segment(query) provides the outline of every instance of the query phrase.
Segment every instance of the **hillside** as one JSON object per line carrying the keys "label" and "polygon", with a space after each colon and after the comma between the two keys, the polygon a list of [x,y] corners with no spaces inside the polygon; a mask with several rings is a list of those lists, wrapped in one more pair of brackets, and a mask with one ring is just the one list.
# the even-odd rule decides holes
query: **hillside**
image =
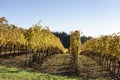
{"label": "hillside", "polygon": [[[101,80],[105,80],[112,79],[112,77],[108,71],[102,69],[102,67],[95,61],[90,58],[86,57],[87,56],[80,55],[78,59],[78,69],[79,75],[77,75],[73,72],[70,72],[72,71],[67,68],[69,68],[70,60],[70,55],[68,54],[56,54],[46,58],[42,66],[38,65],[33,65],[34,69],[32,68],[25,68],[23,65],[23,64],[25,60],[26,59],[22,59],[23,57],[24,56],[24,57],[27,55],[24,55],[21,57],[17,56],[13,58],[5,59],[1,59],[0,62],[2,65],[6,65],[4,66],[0,66],[0,72],[1,80],[5,80],[5,79],[7,80],[8,78],[12,80],[18,80],[20,77],[20,80],[35,80],[33,79],[41,80],[45,80],[49,79],[54,80],[67,80],[65,79],[71,80],[69,79],[74,80],[74,79],[77,80],[82,80],[79,78],[83,78],[81,79],[86,80],[91,79],[96,80],[94,79]],[[14,67],[18,67],[19,68],[14,68]],[[10,67],[12,68],[7,68]],[[18,64],[19,62],[19,66]],[[26,58],[27,60],[27,57]],[[6,66],[8,67],[5,67]]]}

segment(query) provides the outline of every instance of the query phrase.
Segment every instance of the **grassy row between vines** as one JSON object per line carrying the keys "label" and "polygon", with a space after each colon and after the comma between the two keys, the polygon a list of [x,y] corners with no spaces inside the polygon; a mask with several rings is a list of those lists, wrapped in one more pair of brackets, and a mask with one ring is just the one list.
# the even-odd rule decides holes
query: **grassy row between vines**
{"label": "grassy row between vines", "polygon": [[8,68],[2,65],[0,65],[0,80],[80,80],[82,79],[74,78],[70,78],[66,76],[57,76],[43,73],[32,72],[24,70],[17,68]]}

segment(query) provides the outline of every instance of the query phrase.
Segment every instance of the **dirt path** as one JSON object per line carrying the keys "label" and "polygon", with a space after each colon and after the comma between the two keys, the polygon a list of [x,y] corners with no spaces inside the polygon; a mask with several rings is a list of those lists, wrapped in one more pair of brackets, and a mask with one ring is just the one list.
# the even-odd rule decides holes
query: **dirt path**
{"label": "dirt path", "polygon": [[95,79],[100,80],[111,80],[111,77],[109,72],[105,70],[102,70],[104,69],[100,66],[99,65],[96,61],[88,57],[81,55],[80,55],[78,59],[78,64],[79,74],[80,72],[79,76],[86,80],[90,79],[97,80]]}
{"label": "dirt path", "polygon": [[61,75],[65,75],[69,72],[68,69],[69,64],[68,66],[69,62],[69,58],[70,59],[68,54],[55,54],[55,55],[48,57],[44,62],[42,66],[40,71],[46,73],[54,74],[58,75],[56,74]]}
{"label": "dirt path", "polygon": [[[103,70],[101,66],[99,66],[99,64],[95,61],[90,58],[86,57],[87,56],[80,55],[78,58],[78,64],[77,62],[78,66],[78,74],[80,75],[76,76],[84,79],[85,80],[91,79],[94,80],[111,80],[111,77],[108,71]],[[70,55],[68,54],[57,54],[52,56],[51,56],[47,59],[45,60],[40,71],[46,73],[48,73],[58,75],[70,76],[74,76],[76,75],[70,75],[75,73],[71,73],[69,70],[70,59]]]}

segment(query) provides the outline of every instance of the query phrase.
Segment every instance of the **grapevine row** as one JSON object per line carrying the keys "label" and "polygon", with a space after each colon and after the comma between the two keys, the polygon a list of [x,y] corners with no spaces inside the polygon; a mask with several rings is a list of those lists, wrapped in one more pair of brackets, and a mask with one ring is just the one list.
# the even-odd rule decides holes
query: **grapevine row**
{"label": "grapevine row", "polygon": [[120,37],[119,32],[118,34],[106,35],[104,35],[98,38],[94,38],[86,42],[82,47],[83,51],[82,54],[83,54],[92,58],[99,62],[99,64],[111,71],[111,72],[119,77],[120,77]]}
{"label": "grapevine row", "polygon": [[[39,55],[45,55],[47,56],[48,54],[57,53],[59,52],[64,53],[65,49],[62,44],[59,38],[52,34],[49,28],[47,27],[43,28],[40,24],[36,24],[31,27],[28,29],[26,29],[20,28],[12,24],[12,25],[7,23],[9,22],[4,18],[6,17],[1,17],[0,20],[0,55],[5,54],[14,54],[20,52],[18,53],[22,53],[26,52],[30,54],[30,62],[37,60],[35,59],[41,58]],[[35,57],[36,55],[36,58]]]}

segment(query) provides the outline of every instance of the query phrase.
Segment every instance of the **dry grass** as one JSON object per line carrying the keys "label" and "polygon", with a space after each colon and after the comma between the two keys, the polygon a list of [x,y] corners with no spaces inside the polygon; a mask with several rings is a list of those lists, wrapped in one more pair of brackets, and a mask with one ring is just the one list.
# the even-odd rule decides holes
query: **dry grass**
{"label": "dry grass", "polygon": [[[75,77],[79,78],[79,77],[83,79],[84,80],[108,80],[112,79],[108,71],[102,69],[101,65],[100,67],[99,64],[97,62],[92,59],[82,55],[81,54],[78,58],[78,62],[77,65],[78,63],[77,67],[78,73],[77,77],[75,74],[74,76],[74,72],[71,72],[69,68],[69,64],[71,63],[70,60],[70,55],[68,54],[57,54],[50,56],[45,59],[43,64],[41,65],[35,64],[33,65],[34,69],[31,70],[33,71],[43,73],[52,74],[54,75],[67,76],[71,78]],[[24,64],[27,59],[28,61],[28,59],[27,55],[22,55],[24,56],[17,56],[13,58],[6,59],[2,59],[1,58],[0,63],[9,67],[20,67],[20,68],[24,67]],[[29,70],[29,68],[26,69]],[[114,77],[113,80],[115,80]]]}

